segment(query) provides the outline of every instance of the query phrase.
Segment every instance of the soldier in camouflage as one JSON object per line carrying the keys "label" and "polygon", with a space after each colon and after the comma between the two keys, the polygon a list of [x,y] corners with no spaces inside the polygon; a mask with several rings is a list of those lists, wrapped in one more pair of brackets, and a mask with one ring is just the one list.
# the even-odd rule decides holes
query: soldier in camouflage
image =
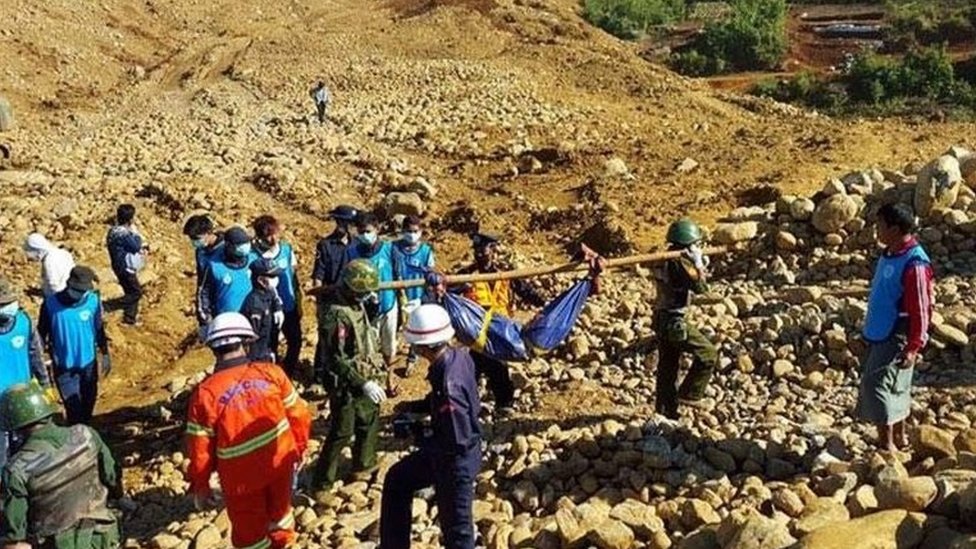
{"label": "soldier in camouflage", "polygon": [[0,403],[0,413],[8,430],[16,431],[25,441],[11,458],[3,472],[2,483],[3,503],[2,542],[7,548],[78,549],[114,549],[119,547],[119,530],[117,519],[107,507],[107,497],[121,497],[121,475],[109,449],[94,430],[82,424],[66,427],[56,426],[51,419],[57,411],[37,383],[15,385],[6,391]]}
{"label": "soldier in camouflage", "polygon": [[370,260],[356,259],[348,263],[343,270],[337,300],[329,304],[321,319],[319,330],[319,347],[317,351],[316,375],[330,393],[331,427],[312,479],[312,487],[317,493],[317,498],[323,496],[337,479],[340,454],[345,447],[353,444],[353,468],[358,477],[366,475],[376,466],[376,449],[379,425],[379,404],[387,397],[380,383],[386,379],[386,367],[374,331],[371,327],[363,304],[372,297],[379,287],[379,275]]}
{"label": "soldier in camouflage", "polygon": [[[657,300],[654,323],[659,343],[659,355],[656,391],[656,412],[670,419],[677,419],[679,400],[692,405],[705,397],[705,390],[718,361],[717,351],[713,343],[694,326],[688,323],[686,316],[693,294],[705,292],[708,263],[699,246],[702,237],[700,229],[692,220],[682,219],[670,225],[667,237],[670,250],[681,250],[682,256],[664,263],[657,273]],[[681,353],[689,353],[693,359],[692,366],[679,388],[677,384]]]}

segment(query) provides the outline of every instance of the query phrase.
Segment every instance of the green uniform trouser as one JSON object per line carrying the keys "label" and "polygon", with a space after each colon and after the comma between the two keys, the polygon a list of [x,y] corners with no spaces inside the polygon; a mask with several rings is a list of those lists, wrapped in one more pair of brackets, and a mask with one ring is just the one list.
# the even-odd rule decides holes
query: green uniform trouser
{"label": "green uniform trouser", "polygon": [[39,549],[117,549],[120,545],[119,532],[117,523],[109,525],[84,525],[66,531],[45,540],[39,545]]}
{"label": "green uniform trouser", "polygon": [[329,487],[337,480],[340,455],[344,448],[353,445],[353,470],[358,472],[370,469],[376,465],[376,452],[378,437],[380,412],[378,405],[364,395],[355,396],[341,390],[329,400],[332,412],[330,431],[324,443],[324,447],[316,464],[313,479],[313,485],[316,489]]}
{"label": "green uniform trouser", "polygon": [[[659,356],[656,389],[656,412],[670,418],[677,418],[678,398],[695,400],[703,398],[708,383],[718,362],[718,354],[715,346],[695,327],[689,324],[683,315],[664,312],[658,312],[655,318],[655,329],[658,335],[659,345]],[[693,365],[678,389],[677,384],[681,353],[690,353],[693,358]]]}

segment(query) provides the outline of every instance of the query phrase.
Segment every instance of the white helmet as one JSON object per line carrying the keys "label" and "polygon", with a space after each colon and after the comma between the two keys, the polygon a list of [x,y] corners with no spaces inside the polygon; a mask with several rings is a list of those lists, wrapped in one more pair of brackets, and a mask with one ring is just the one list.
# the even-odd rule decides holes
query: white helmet
{"label": "white helmet", "polygon": [[212,320],[207,330],[205,342],[211,349],[255,340],[257,336],[247,319],[242,314],[235,312],[226,312],[218,315]]}
{"label": "white helmet", "polygon": [[407,343],[414,345],[430,346],[448,342],[455,336],[455,331],[452,326],[450,318],[446,310],[438,304],[425,304],[415,309],[411,314],[404,333],[404,337]]}

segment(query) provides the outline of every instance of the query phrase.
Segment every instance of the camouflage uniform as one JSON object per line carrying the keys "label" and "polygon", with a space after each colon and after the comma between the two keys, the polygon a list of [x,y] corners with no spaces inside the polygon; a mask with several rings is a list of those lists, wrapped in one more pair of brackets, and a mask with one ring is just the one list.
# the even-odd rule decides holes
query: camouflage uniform
{"label": "camouflage uniform", "polygon": [[119,471],[109,449],[94,430],[84,425],[61,427],[49,421],[40,424],[27,435],[27,440],[3,470],[3,542],[7,544],[30,543],[36,548],[73,549],[113,549],[119,547],[119,530],[117,521],[106,505],[109,489],[116,496],[121,495]]}
{"label": "camouflage uniform", "polygon": [[[678,399],[698,400],[704,397],[706,387],[717,364],[718,356],[715,346],[698,329],[687,322],[686,313],[693,294],[705,291],[704,277],[688,258],[668,260],[657,272],[658,294],[654,324],[659,343],[658,377],[656,387],[656,411],[667,417],[677,417]],[[690,353],[693,358],[693,365],[679,388],[677,382],[681,353]]]}
{"label": "camouflage uniform", "polygon": [[376,449],[379,425],[379,406],[364,394],[362,388],[367,381],[385,383],[386,369],[382,356],[378,350],[377,336],[371,327],[362,303],[351,303],[351,298],[344,296],[337,302],[329,304],[320,320],[318,362],[315,366],[320,382],[328,389],[330,397],[331,427],[315,469],[313,488],[328,488],[337,480],[340,454],[344,447],[353,444],[353,470],[358,471],[370,470],[376,463]]}

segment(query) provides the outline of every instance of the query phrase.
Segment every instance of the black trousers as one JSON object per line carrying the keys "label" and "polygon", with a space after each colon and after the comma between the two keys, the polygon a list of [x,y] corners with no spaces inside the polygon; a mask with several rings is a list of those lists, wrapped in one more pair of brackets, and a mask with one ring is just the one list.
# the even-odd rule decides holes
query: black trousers
{"label": "black trousers", "polygon": [[136,273],[125,271],[116,271],[115,273],[119,283],[123,290],[124,294],[119,302],[123,311],[123,321],[132,324],[136,323],[139,310],[139,303],[143,294],[143,289]]}
{"label": "black trousers", "polygon": [[319,120],[320,124],[324,123],[326,119],[326,115],[327,103],[316,103],[318,122]]}
{"label": "black trousers", "polygon": [[287,346],[287,350],[282,361],[283,368],[289,377],[293,378],[300,373],[298,370],[299,360],[302,342],[301,317],[296,307],[296,310],[285,313],[284,320],[281,330],[281,334]]}
{"label": "black trousers", "polygon": [[514,402],[514,383],[512,382],[508,364],[473,350],[471,354],[476,370],[476,376],[485,376],[488,386],[494,397],[497,409],[509,406]]}

